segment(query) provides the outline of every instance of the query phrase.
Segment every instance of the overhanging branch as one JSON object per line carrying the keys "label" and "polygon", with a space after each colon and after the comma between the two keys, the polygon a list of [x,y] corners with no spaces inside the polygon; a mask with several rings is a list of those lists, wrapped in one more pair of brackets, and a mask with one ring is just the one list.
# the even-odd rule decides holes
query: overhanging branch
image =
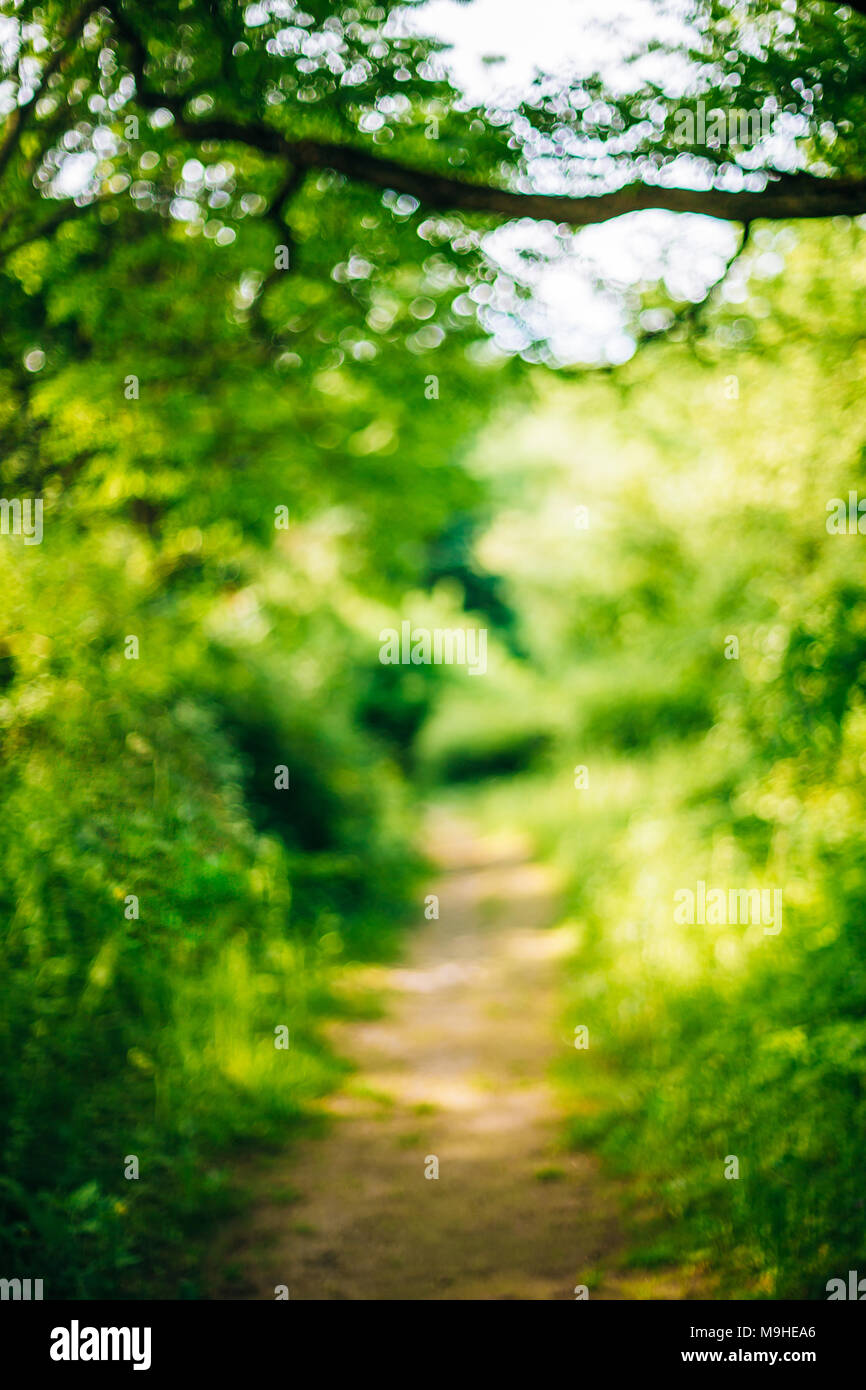
{"label": "overhanging branch", "polygon": [[633,211],[653,209],[700,214],[728,221],[748,222],[762,218],[773,220],[858,215],[866,212],[866,180],[825,179],[806,174],[771,177],[763,191],[735,192],[719,189],[688,189],[634,182],[614,192],[576,196],[523,192],[468,182],[374,155],[356,147],[308,140],[290,141],[268,125],[250,126],[223,120],[197,122],[179,121],[177,129],[189,139],[244,143],[265,153],[285,156],[297,166],[335,170],[349,178],[415,197],[422,205],[444,211],[475,212],[510,219],[525,217],[579,227],[601,223]]}
{"label": "overhanging branch", "polygon": [[687,189],[635,181],[613,192],[575,196],[516,191],[486,184],[478,184],[412,166],[368,152],[360,147],[306,139],[292,140],[264,122],[244,123],[228,119],[188,120],[183,114],[187,96],[172,96],[152,90],[145,78],[146,49],[115,3],[110,8],[120,34],[130,46],[139,102],[149,108],[163,106],[174,114],[177,133],[194,142],[241,143],[260,152],[285,158],[294,169],[332,169],[348,178],[416,198],[423,206],[441,211],[471,212],[503,219],[531,218],[577,227],[599,224],[634,211],[653,209],[702,215],[745,224],[759,219],[784,220],[866,214],[866,181],[822,178],[807,174],[770,176],[763,191],[737,192],[720,189]]}
{"label": "overhanging branch", "polygon": [[509,219],[525,217],[579,227],[604,222],[630,212],[649,209],[661,209],[679,213],[695,213],[730,221],[749,222],[760,218],[775,219],[817,218],[838,215],[856,215],[866,212],[866,182],[822,179],[806,174],[771,179],[763,190],[756,192],[732,192],[718,189],[694,190],[633,182],[614,192],[576,196],[519,192],[488,185],[479,185],[417,169],[351,147],[307,141],[284,145],[283,152],[302,165],[335,169],[346,176],[412,196],[428,207],[444,210],[485,213]]}

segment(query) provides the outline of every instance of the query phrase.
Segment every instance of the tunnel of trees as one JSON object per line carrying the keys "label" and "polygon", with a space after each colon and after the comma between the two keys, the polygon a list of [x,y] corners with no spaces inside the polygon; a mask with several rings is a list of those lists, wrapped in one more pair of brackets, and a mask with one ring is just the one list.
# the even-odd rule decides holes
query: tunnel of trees
{"label": "tunnel of trees", "polygon": [[[274,1142],[334,1080],[340,1066],[316,1034],[338,963],[392,950],[423,867],[414,810],[435,779],[526,778],[525,816],[573,875],[572,901],[591,925],[572,991],[604,977],[609,1064],[597,1118],[574,1131],[661,1191],[694,1249],[723,1237],[751,1291],[822,1297],[823,1279],[862,1253],[866,958],[862,772],[866,764],[866,596],[858,544],[825,528],[825,502],[862,486],[866,177],[866,4],[696,0],[679,85],[540,76],[519,109],[476,107],[451,85],[443,56],[410,5],[278,0],[118,0],[86,5],[6,0],[0,9],[0,482],[5,500],[0,548],[0,1242],[4,1268],[51,1268],[56,1296],[197,1292],[196,1236],[228,1203],[219,1163],[233,1145]],[[534,281],[494,260],[488,237],[508,222],[542,223],[562,251],[589,226],[651,209],[732,224],[731,256],[696,296],[679,298],[663,278],[629,287],[621,299],[636,353],[620,366],[563,364],[527,316]],[[773,867],[791,889],[778,955],[733,964],[721,984],[704,960],[638,959],[604,924],[644,918],[641,866],[686,844],[671,885],[702,877],[700,847],[728,845],[734,865]],[[594,558],[563,563],[526,530],[501,547],[479,544],[546,487],[565,509],[594,495],[557,482],[555,448],[537,475],[525,429],[535,413],[617,455],[628,517]],[[377,634],[407,615],[407,594],[446,621],[486,624],[506,678],[477,696],[437,667],[382,667]],[[762,1176],[723,1208],[687,1144],[696,1130],[717,1147],[735,1125]],[[601,817],[550,801],[546,789],[592,759],[607,769],[610,810]],[[744,145],[706,139],[706,112],[762,111],[769,132]],[[40,499],[42,535],[15,535],[14,499]],[[261,1034],[289,1010],[296,1040],[287,1062]],[[650,485],[667,465],[684,483],[675,506]],[[132,1197],[122,1162],[142,1151],[150,1158]],[[522,326],[519,350],[496,345],[504,318]],[[741,662],[719,663],[727,633],[740,634]]]}

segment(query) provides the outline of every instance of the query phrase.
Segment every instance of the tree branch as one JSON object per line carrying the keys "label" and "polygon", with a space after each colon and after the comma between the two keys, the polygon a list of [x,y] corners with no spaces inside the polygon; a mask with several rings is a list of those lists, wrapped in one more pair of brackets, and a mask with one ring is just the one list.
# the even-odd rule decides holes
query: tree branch
{"label": "tree branch", "polygon": [[633,211],[652,209],[701,214],[729,221],[746,222],[760,218],[783,219],[854,215],[866,212],[866,180],[849,181],[822,179],[806,174],[773,178],[761,192],[735,193],[719,189],[695,190],[633,182],[614,192],[577,196],[518,192],[487,185],[478,185],[399,164],[350,147],[303,141],[287,146],[292,158],[309,167],[329,167],[350,177],[413,196],[429,207],[491,214],[508,218],[528,217],[576,226],[598,224]]}
{"label": "tree branch", "polygon": [[195,122],[178,121],[177,130],[189,139],[244,143],[265,153],[281,154],[303,168],[330,168],[350,178],[412,196],[427,206],[442,210],[485,213],[507,218],[526,217],[577,226],[598,224],[633,211],[652,209],[701,214],[727,221],[748,222],[762,218],[776,220],[863,214],[866,210],[866,180],[824,179],[807,174],[772,176],[764,190],[757,192],[732,192],[720,189],[697,190],[633,182],[614,192],[579,196],[520,192],[489,185],[475,184],[380,157],[356,147],[309,140],[291,141],[267,125],[249,126],[226,120]]}
{"label": "tree branch", "polygon": [[[611,193],[576,195],[523,192],[463,180],[429,170],[418,169],[357,147],[308,139],[292,140],[264,122],[244,123],[223,117],[191,122],[183,114],[190,93],[174,96],[151,89],[143,73],[147,55],[142,41],[115,4],[109,7],[119,32],[131,48],[137,100],[148,109],[163,106],[174,114],[177,133],[194,142],[240,143],[264,153],[284,157],[296,169],[332,169],[350,179],[411,196],[427,207],[460,212],[473,212],[508,219],[525,217],[579,227],[601,223],[634,211],[653,209],[704,215],[723,220],[747,223],[758,219],[783,220],[866,214],[866,180],[828,179],[807,174],[771,176],[763,191],[737,193],[719,189],[687,189],[635,181]],[[855,7],[866,11],[866,0],[859,0]]]}
{"label": "tree branch", "polygon": [[[283,210],[302,186],[307,172],[305,168],[293,166],[281,183],[270,203],[266,215],[272,219],[286,239],[286,243],[293,264],[295,245],[291,227]],[[284,272],[275,265],[264,279],[251,307],[250,318],[255,332],[263,338],[267,337],[267,329],[263,312],[264,302],[270,288],[280,279]]]}

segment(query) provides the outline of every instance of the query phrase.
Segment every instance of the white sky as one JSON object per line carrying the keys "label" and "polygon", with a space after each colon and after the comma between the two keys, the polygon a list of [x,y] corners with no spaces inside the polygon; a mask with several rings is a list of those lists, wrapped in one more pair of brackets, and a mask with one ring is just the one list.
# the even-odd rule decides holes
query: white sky
{"label": "white sky", "polygon": [[[414,11],[416,27],[455,46],[449,64],[458,83],[469,95],[484,100],[496,99],[508,91],[524,92],[537,69],[567,78],[601,69],[613,81],[624,71],[621,61],[644,49],[651,38],[677,42],[686,32],[683,16],[688,7],[683,0],[470,0],[431,0]],[[481,60],[486,56],[504,58],[504,62],[487,65]]]}

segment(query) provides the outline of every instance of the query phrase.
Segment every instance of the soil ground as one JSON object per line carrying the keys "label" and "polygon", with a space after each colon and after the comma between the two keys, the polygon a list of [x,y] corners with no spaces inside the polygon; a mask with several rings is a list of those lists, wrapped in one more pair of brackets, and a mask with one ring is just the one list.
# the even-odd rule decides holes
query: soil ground
{"label": "soil ground", "polygon": [[296,1141],[283,1156],[246,1164],[241,1177],[255,1195],[250,1209],[224,1229],[209,1256],[207,1276],[211,1297],[274,1299],[276,1286],[287,1286],[291,1300],[572,1300],[577,1285],[588,1284],[591,1298],[628,1299],[702,1297],[693,1279],[676,1270],[646,1272],[620,1267],[626,1243],[619,1225],[620,1189],[592,1157],[561,1149],[563,1113],[547,1076],[557,1050],[574,1045],[563,1029],[557,1036],[559,960],[575,947],[570,928],[556,926],[556,887],[549,869],[531,861],[526,844],[517,836],[482,837],[440,812],[431,817],[432,850],[441,868],[438,916],[407,935],[404,963],[366,970],[363,983],[384,1002],[380,1019],[333,1024],[328,1037],[355,1068],[344,1088],[321,1104],[330,1121],[322,1135]]}

